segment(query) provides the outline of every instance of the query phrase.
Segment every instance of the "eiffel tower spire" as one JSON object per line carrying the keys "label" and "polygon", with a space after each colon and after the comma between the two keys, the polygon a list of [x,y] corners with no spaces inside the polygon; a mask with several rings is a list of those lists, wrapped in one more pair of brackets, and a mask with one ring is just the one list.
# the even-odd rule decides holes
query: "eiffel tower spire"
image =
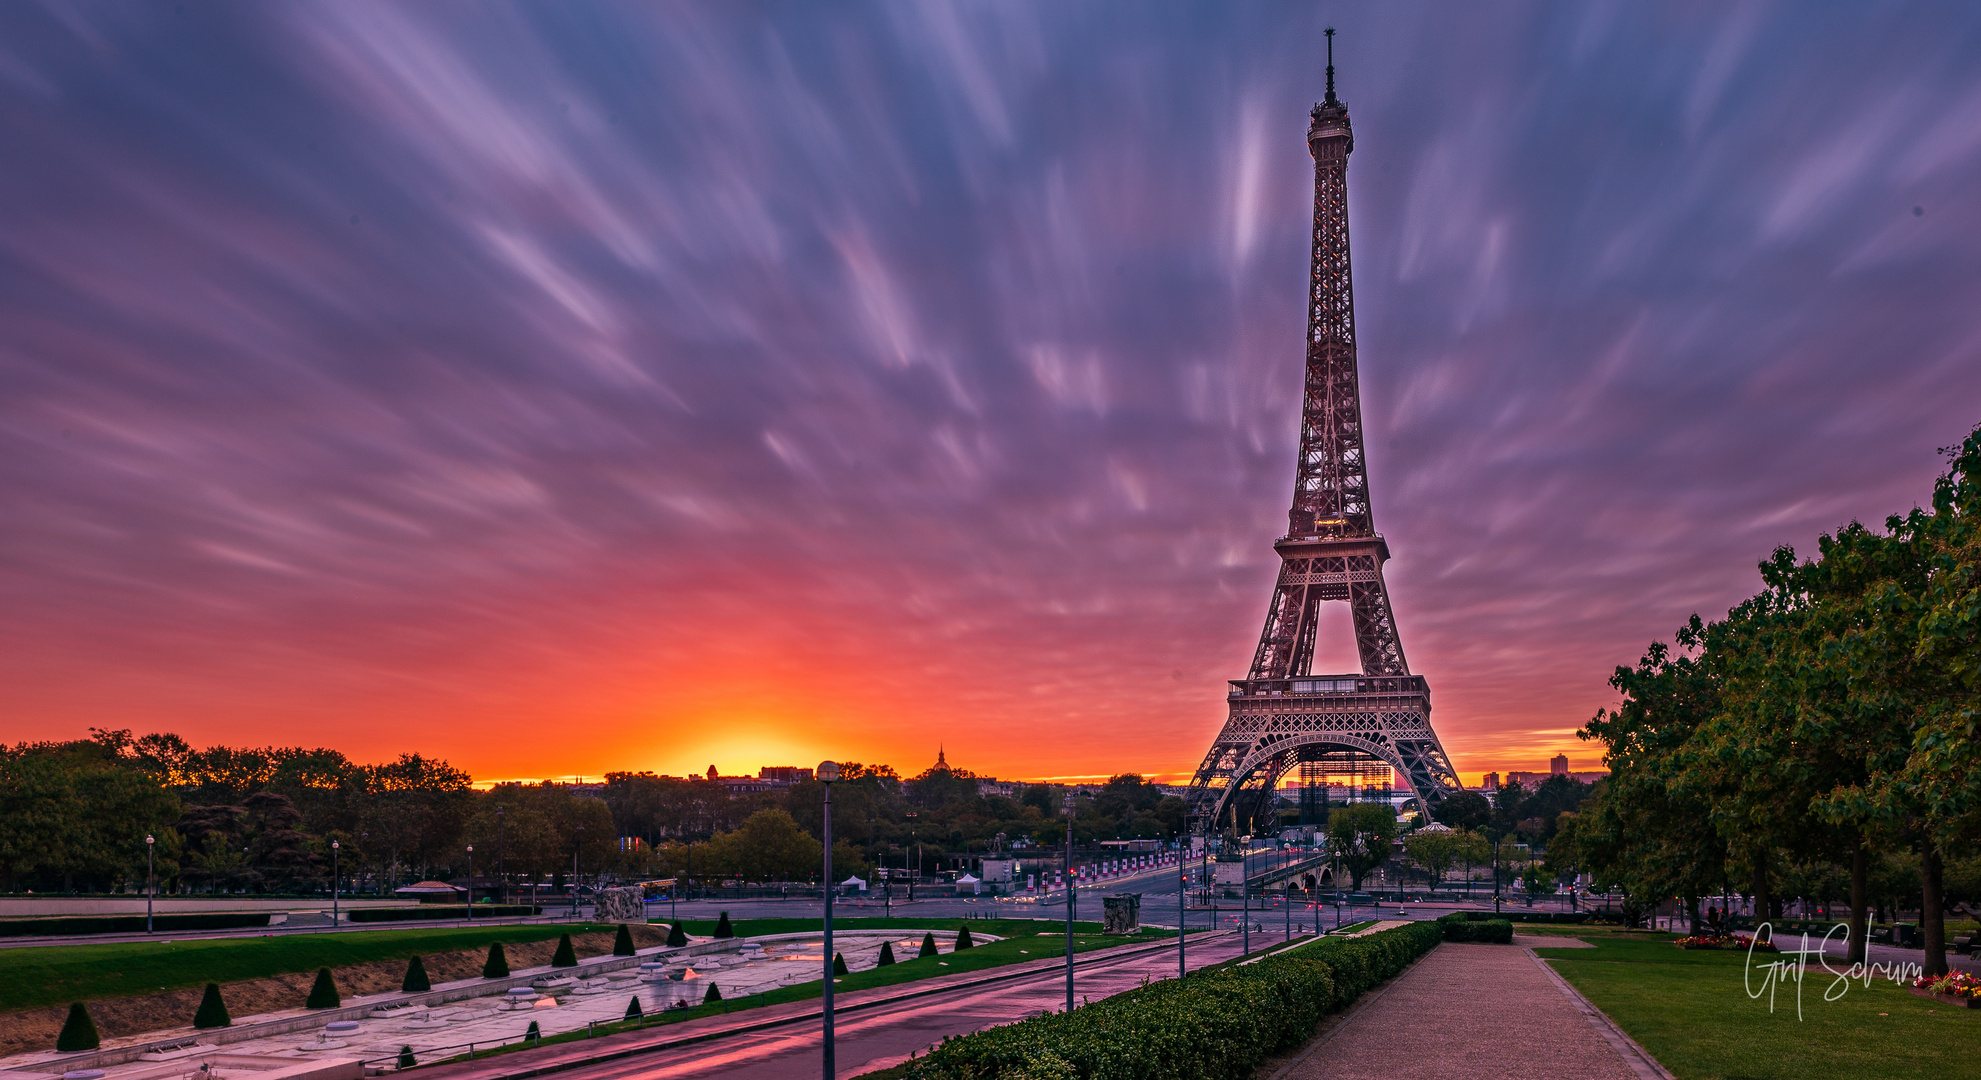
{"label": "eiffel tower spire", "polygon": [[[1192,784],[1192,806],[1201,821],[1231,828],[1269,807],[1277,779],[1299,762],[1328,761],[1361,769],[1371,761],[1387,764],[1419,800],[1435,800],[1457,787],[1457,779],[1428,720],[1430,705],[1426,681],[1409,673],[1381,570],[1390,550],[1373,524],[1364,448],[1350,256],[1347,165],[1354,143],[1348,109],[1334,91],[1333,28],[1328,29],[1327,96],[1311,110],[1307,140],[1315,171],[1301,435],[1287,532],[1274,546],[1283,561],[1248,678],[1231,683],[1230,716]],[[1321,604],[1336,601],[1349,603],[1362,671],[1352,675],[1310,678]]]}

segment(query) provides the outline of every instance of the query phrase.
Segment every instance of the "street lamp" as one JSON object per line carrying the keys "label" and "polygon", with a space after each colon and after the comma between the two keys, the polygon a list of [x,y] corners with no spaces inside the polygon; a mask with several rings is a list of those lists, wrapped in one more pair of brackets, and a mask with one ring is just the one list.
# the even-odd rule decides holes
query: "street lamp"
{"label": "street lamp", "polygon": [[[333,929],[338,925],[339,919],[339,857],[340,841],[333,839],[331,846],[333,857],[332,890],[333,898]],[[472,880],[469,884],[472,888]]]}
{"label": "street lamp", "polygon": [[840,779],[841,771],[837,763],[829,760],[820,763],[814,773],[824,787],[822,853],[824,965],[823,982],[823,1080],[836,1080],[835,1060],[833,1000],[834,955],[832,919],[833,879],[830,805],[831,786]]}
{"label": "street lamp", "polygon": [[507,905],[509,901],[504,857],[503,830],[505,809],[499,806],[496,810],[498,829],[498,879],[501,884],[501,898],[500,903]]}
{"label": "street lamp", "polygon": [[1070,1013],[1074,1007],[1074,923],[1077,898],[1077,888],[1073,871],[1073,851],[1074,793],[1069,789],[1064,800],[1066,819],[1066,838],[1065,869],[1067,889],[1066,908],[1066,1012]]}
{"label": "street lamp", "polygon": [[1177,840],[1178,848],[1177,858],[1178,866],[1179,896],[1178,952],[1179,980],[1187,975],[1185,938],[1186,934],[1186,909],[1187,883],[1182,835],[1179,831]]}
{"label": "street lamp", "polygon": [[573,919],[577,918],[579,902],[579,889],[581,882],[581,864],[582,842],[584,831],[584,825],[580,824],[575,827],[574,865],[571,892],[571,915]]}
{"label": "street lamp", "polygon": [[471,921],[474,917],[473,906],[473,884],[474,880],[473,869],[473,845],[469,843],[466,847],[468,863],[467,890],[467,918]]}
{"label": "street lamp", "polygon": [[154,858],[155,836],[147,834],[145,841],[147,845],[147,910],[146,931],[147,935],[153,932],[153,896],[155,891],[154,878]]}

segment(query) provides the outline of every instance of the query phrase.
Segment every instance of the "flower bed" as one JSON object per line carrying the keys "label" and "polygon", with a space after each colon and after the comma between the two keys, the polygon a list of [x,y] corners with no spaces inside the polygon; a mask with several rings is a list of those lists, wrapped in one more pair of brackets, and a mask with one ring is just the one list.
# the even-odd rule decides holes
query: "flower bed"
{"label": "flower bed", "polygon": [[1960,1007],[1971,1008],[1981,1008],[1981,978],[1964,972],[1953,972],[1942,976],[1920,976],[1914,979],[1911,988],[1915,994],[1932,997]]}
{"label": "flower bed", "polygon": [[1322,940],[1286,955],[1156,983],[1083,1006],[1070,1013],[1052,1013],[950,1039],[902,1070],[912,1080],[1035,1080],[1079,1077],[1083,1080],[1141,1080],[1148,1077],[1190,1077],[1202,1080],[1244,1080],[1268,1056],[1302,1044],[1324,1016],[1339,1010],[1437,945],[1442,935],[1437,924],[1421,922],[1362,938]]}
{"label": "flower bed", "polygon": [[1681,949],[1700,950],[1750,951],[1768,953],[1779,953],[1779,948],[1769,941],[1758,941],[1750,935],[1737,933],[1725,934],[1708,933],[1675,940],[1674,944]]}

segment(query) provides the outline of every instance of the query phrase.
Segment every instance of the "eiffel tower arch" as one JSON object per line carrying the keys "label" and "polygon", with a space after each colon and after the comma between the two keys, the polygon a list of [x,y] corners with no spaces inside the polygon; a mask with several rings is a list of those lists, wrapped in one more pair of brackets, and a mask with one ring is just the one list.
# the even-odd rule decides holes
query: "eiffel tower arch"
{"label": "eiffel tower arch", "polygon": [[[1460,785],[1431,723],[1427,680],[1409,672],[1382,573],[1390,548],[1372,524],[1360,406],[1349,248],[1347,162],[1354,143],[1347,108],[1335,94],[1330,29],[1326,97],[1312,108],[1307,140],[1316,167],[1308,327],[1300,446],[1287,533],[1274,543],[1282,563],[1250,672],[1229,685],[1229,716],[1193,778],[1188,799],[1199,830],[1249,833],[1272,809],[1279,779],[1306,762],[1305,777],[1324,762],[1386,766],[1399,785],[1427,809]],[[1311,672],[1320,606],[1333,601],[1349,605],[1362,671],[1322,676]]]}

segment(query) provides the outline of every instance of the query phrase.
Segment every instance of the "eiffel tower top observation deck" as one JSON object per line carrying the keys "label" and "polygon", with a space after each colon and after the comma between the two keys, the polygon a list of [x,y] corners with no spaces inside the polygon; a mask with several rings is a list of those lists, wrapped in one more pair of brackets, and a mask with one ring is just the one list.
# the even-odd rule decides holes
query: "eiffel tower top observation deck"
{"label": "eiffel tower top observation deck", "polygon": [[[1270,809],[1278,779],[1300,762],[1372,760],[1388,765],[1419,801],[1436,801],[1459,783],[1429,722],[1429,690],[1424,678],[1410,675],[1381,572],[1390,550],[1373,526],[1360,404],[1349,237],[1347,164],[1354,140],[1347,108],[1335,93],[1330,28],[1326,96],[1311,111],[1307,139],[1315,170],[1308,325],[1300,443],[1287,533],[1274,544],[1283,562],[1249,675],[1231,684],[1229,718],[1192,782],[1191,804],[1201,826],[1236,829]],[[1359,674],[1311,676],[1320,605],[1333,600],[1349,603],[1361,667]]]}

